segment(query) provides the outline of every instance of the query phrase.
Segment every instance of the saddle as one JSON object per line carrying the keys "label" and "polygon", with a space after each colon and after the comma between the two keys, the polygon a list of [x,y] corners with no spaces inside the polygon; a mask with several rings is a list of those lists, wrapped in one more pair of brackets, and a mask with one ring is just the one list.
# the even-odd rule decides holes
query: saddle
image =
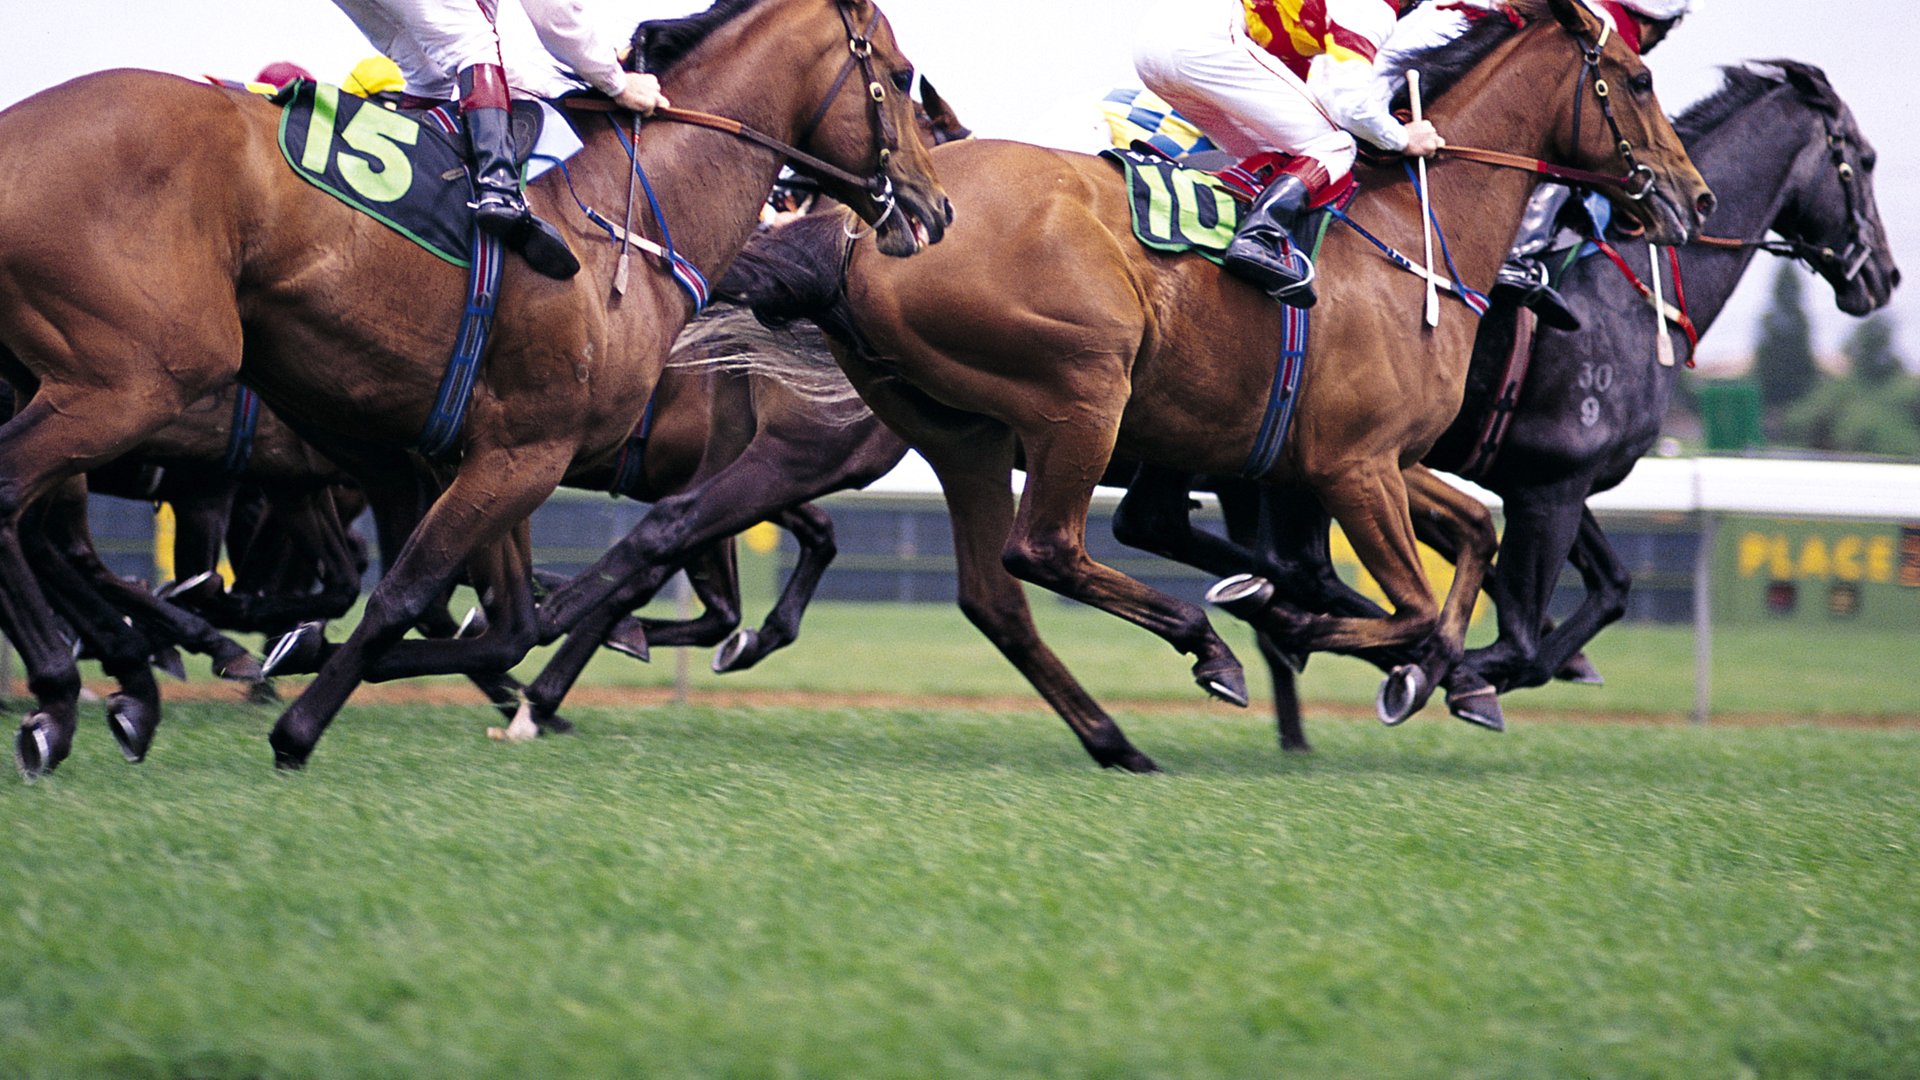
{"label": "saddle", "polygon": [[[1287,154],[1265,153],[1240,161],[1219,150],[1172,158],[1151,143],[1135,141],[1129,148],[1108,148],[1099,155],[1120,165],[1127,181],[1135,238],[1146,247],[1163,252],[1197,254],[1218,265],[1240,222],[1247,203],[1251,203],[1292,159]],[[1291,247],[1308,253],[1315,251],[1329,219],[1325,213],[1304,214],[1291,237]],[[1356,189],[1350,176],[1319,194],[1311,205],[1314,210],[1346,203]]]}
{"label": "saddle", "polygon": [[[451,264],[469,268],[473,258],[473,217],[469,205],[475,197],[466,148],[466,136],[457,107],[450,102],[423,109],[400,108],[396,103],[364,99],[330,85],[299,80],[270,98],[283,109],[278,139],[284,158],[298,176],[348,205],[382,223]],[[510,120],[517,166],[524,172],[544,129],[545,108],[537,101],[514,100]]]}

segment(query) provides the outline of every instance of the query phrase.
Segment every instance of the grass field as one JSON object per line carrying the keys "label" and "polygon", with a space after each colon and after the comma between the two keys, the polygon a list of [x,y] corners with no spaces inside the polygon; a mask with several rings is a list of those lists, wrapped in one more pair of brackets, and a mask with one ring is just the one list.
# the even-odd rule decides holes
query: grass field
{"label": "grass field", "polygon": [[[0,1077],[504,1076],[813,1077],[1920,1077],[1920,793],[1910,641],[1722,639],[1722,693],[1772,718],[1880,714],[1884,731],[1793,722],[1698,727],[1566,721],[1606,712],[1684,716],[1691,657],[1685,634],[1618,629],[1594,650],[1611,684],[1512,699],[1513,732],[1496,738],[1436,716],[1391,732],[1354,715],[1373,678],[1317,659],[1306,681],[1320,708],[1313,757],[1282,757],[1262,716],[1201,703],[1177,657],[1077,611],[1046,611],[1047,627],[1096,692],[1141,703],[1115,713],[1172,774],[1147,779],[1096,772],[1050,713],[982,697],[1019,690],[1001,662],[956,619],[840,605],[818,612],[801,647],[742,677],[698,681],[691,706],[569,709],[581,732],[515,748],[485,741],[478,707],[357,705],[345,712],[304,775],[275,775],[262,737],[273,713],[231,704],[175,704],[147,765],[123,765],[91,708],[74,758],[46,782],[1,784]],[[926,707],[707,707],[699,696],[738,679],[750,686],[949,694]],[[595,681],[659,682],[671,672],[610,657]],[[1791,667],[1841,666],[1810,681]],[[1744,662],[1771,686],[1738,680]]]}

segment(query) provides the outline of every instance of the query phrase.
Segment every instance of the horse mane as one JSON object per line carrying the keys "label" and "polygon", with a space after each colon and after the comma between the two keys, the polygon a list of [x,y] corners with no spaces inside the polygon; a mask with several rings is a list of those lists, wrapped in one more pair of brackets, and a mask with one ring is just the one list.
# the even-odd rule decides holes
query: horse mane
{"label": "horse mane", "polygon": [[628,64],[630,70],[664,74],[672,64],[683,58],[719,28],[757,5],[760,0],[717,0],[708,10],[685,17],[649,20],[638,25],[631,39],[632,51]]}
{"label": "horse mane", "polygon": [[1768,93],[1787,85],[1799,87],[1810,104],[1838,115],[1840,100],[1821,68],[1797,61],[1776,59],[1723,66],[1724,81],[1721,87],[1686,109],[1672,124],[1683,141],[1691,141],[1717,128],[1733,114]]}
{"label": "horse mane", "polygon": [[[1521,29],[1505,18],[1497,16],[1478,20],[1459,38],[1406,55],[1393,68],[1395,74],[1411,69],[1420,70],[1423,101],[1430,102],[1437,99],[1478,65],[1491,52]],[[1407,109],[1410,104],[1407,89],[1403,84],[1394,96],[1392,108]]]}

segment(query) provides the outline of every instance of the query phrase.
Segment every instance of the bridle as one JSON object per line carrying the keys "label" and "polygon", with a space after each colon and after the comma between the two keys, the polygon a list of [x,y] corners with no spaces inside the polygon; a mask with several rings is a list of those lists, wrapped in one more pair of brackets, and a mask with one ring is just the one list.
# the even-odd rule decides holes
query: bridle
{"label": "bridle", "polygon": [[1817,270],[1824,268],[1838,271],[1840,282],[1849,283],[1856,279],[1876,249],[1868,239],[1874,227],[1862,209],[1855,182],[1857,171],[1846,153],[1853,140],[1839,123],[1839,114],[1822,103],[1813,103],[1821,117],[1830,160],[1845,197],[1847,217],[1851,230],[1846,246],[1837,252],[1830,246],[1793,238],[1749,241],[1705,236],[1696,237],[1695,242],[1707,246],[1726,249],[1754,249],[1804,262]]}
{"label": "bridle", "polygon": [[897,197],[887,169],[900,145],[898,132],[886,110],[887,88],[874,74],[871,34],[882,16],[876,6],[865,30],[856,29],[850,10],[858,0],[835,0],[835,8],[847,32],[849,56],[823,101],[796,141],[807,142],[821,123],[857,65],[866,79],[877,158],[876,171],[869,177],[858,175],[736,120],[707,113],[671,107],[657,109],[651,119],[703,127],[728,134],[774,151],[799,171],[841,183],[865,192],[881,210],[872,228],[878,228],[897,210]]}
{"label": "bridle", "polygon": [[1579,46],[1583,63],[1575,76],[1572,138],[1575,146],[1579,145],[1585,99],[1584,86],[1590,82],[1602,113],[1611,131],[1618,152],[1627,166],[1627,173],[1618,176],[1560,165],[1520,155],[1472,147],[1447,145],[1440,148],[1439,153],[1484,164],[1533,172],[1565,183],[1618,188],[1632,201],[1643,201],[1655,188],[1654,170],[1636,158],[1634,145],[1624,135],[1612,106],[1610,85],[1598,70],[1603,50],[1612,32],[1611,26],[1603,24],[1602,31],[1596,42],[1590,45],[1576,31],[1563,27]]}

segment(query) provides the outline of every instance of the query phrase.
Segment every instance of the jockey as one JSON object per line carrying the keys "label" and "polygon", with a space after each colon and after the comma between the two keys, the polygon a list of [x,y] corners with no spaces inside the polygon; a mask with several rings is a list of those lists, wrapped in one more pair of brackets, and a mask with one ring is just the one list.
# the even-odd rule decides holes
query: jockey
{"label": "jockey", "polygon": [[1384,150],[1428,157],[1445,143],[1429,122],[1402,124],[1389,110],[1375,61],[1400,16],[1419,0],[1214,0],[1174,0],[1151,15],[1137,36],[1135,67],[1142,80],[1228,152],[1243,158],[1274,149],[1296,155],[1248,210],[1225,256],[1225,267],[1286,303],[1308,308],[1314,301],[1310,268],[1303,275],[1279,255],[1280,244],[1293,222],[1313,201],[1350,172],[1357,153],[1355,134]]}
{"label": "jockey", "polygon": [[[1550,271],[1540,257],[1552,247],[1562,209],[1571,194],[1570,189],[1555,183],[1542,183],[1530,201],[1508,260],[1497,274],[1491,295],[1494,300],[1514,303],[1533,309],[1545,324],[1568,332],[1580,329],[1580,321],[1551,283]],[[1604,18],[1623,39],[1643,54],[1658,44],[1691,9],[1693,0],[1586,0],[1589,5]]]}
{"label": "jockey", "polygon": [[[508,118],[509,90],[497,21],[499,0],[334,0],[378,50],[399,64],[411,93],[444,101],[457,91],[479,192],[472,206],[479,227],[520,253],[536,271],[559,280],[573,276],[581,266],[558,231],[530,211],[521,192]],[[667,103],[654,76],[624,71],[617,48],[600,40],[583,9],[583,0],[519,0],[545,50],[618,105],[644,115]]]}

